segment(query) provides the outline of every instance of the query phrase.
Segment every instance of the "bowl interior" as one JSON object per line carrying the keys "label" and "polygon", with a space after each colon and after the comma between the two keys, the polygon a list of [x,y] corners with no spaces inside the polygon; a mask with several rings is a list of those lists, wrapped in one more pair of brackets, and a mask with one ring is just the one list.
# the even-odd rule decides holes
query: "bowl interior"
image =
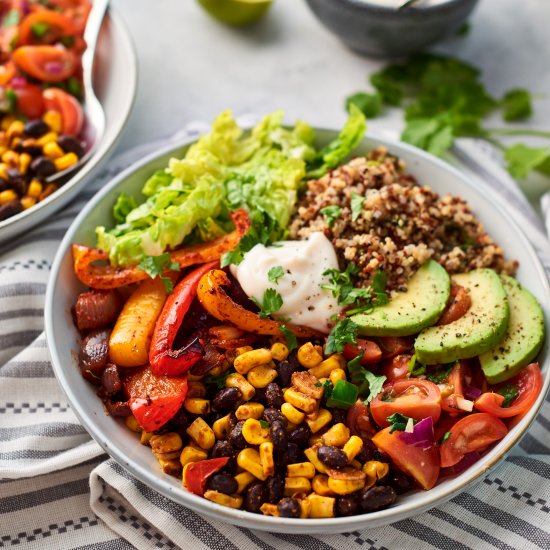
{"label": "bowl interior", "polygon": [[[76,414],[96,441],[123,466],[145,483],[171,499],[214,518],[251,528],[291,533],[333,533],[383,525],[414,515],[443,502],[472,483],[502,458],[527,428],[541,404],[550,383],[548,356],[546,346],[539,357],[544,377],[544,387],[536,404],[511,432],[476,464],[459,476],[443,481],[429,492],[417,492],[401,497],[393,508],[371,514],[326,520],[300,520],[268,517],[222,507],[187,492],[176,479],[162,473],[150,450],[138,444],[136,437],[120,423],[106,415],[93,387],[81,378],[75,359],[78,348],[78,334],[73,324],[70,312],[78,293],[84,289],[73,274],[70,247],[72,243],[95,245],[94,229],[98,225],[112,226],[111,209],[119,193],[124,192],[140,200],[142,184],[155,170],[165,168],[170,157],[183,155],[188,143],[153,154],[121,174],[94,197],[71,226],[60,247],[53,266],[46,301],[46,332],[55,372]],[[388,146],[389,150],[407,162],[409,172],[416,176],[419,182],[430,186],[440,194],[453,193],[466,199],[491,236],[504,246],[507,256],[520,260],[518,278],[537,298],[542,305],[546,319],[550,318],[550,291],[545,273],[531,246],[521,231],[510,219],[498,197],[491,196],[488,188],[476,186],[452,167],[412,147],[368,135],[355,152],[360,155],[380,144]],[[318,129],[319,140],[324,143],[333,138],[336,132]]]}

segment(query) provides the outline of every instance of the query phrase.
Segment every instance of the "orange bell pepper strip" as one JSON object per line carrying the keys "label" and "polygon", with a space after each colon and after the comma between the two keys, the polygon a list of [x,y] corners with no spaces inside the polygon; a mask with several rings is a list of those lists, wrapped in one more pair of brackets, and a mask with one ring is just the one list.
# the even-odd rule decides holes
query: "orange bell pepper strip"
{"label": "orange bell pepper strip", "polygon": [[[135,266],[123,268],[119,268],[108,265],[92,265],[98,261],[109,261],[108,252],[81,245],[73,244],[72,248],[74,263],[74,271],[79,280],[86,285],[95,289],[113,289],[147,279],[149,275],[144,271]],[[219,260],[223,254],[234,249],[242,237],[249,230],[251,223],[246,210],[239,209],[230,215],[236,227],[234,231],[211,241],[182,248],[170,252],[171,262],[177,262],[182,269],[191,265],[208,263]]]}
{"label": "orange bell pepper strip", "polygon": [[281,336],[280,328],[283,324],[298,337],[303,338],[320,337],[325,336],[317,331],[307,327],[285,323],[269,319],[262,319],[256,314],[235,303],[221,287],[230,286],[230,280],[224,271],[214,269],[204,274],[200,280],[197,290],[197,296],[205,310],[220,321],[229,322],[235,326],[247,332],[265,335]]}

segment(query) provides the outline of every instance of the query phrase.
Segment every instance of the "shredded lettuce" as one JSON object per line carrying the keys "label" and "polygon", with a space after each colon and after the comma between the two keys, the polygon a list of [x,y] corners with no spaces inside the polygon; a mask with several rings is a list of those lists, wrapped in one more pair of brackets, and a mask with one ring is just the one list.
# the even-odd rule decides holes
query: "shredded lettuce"
{"label": "shredded lettuce", "polygon": [[306,174],[317,177],[341,162],[359,142],[365,132],[365,119],[358,109],[352,110],[348,122],[336,140],[317,153],[314,144],[315,135],[312,127],[301,121],[291,128],[283,127],[283,113],[278,111],[266,116],[248,134],[239,127],[229,111],[222,112],[214,121],[211,130],[190,147],[183,159],[170,159],[168,168],[152,175],[144,185],[142,192],[146,201],[136,206],[129,197],[121,195],[115,205],[113,213],[117,225],[109,230],[101,226],[96,228],[98,246],[108,252],[111,264],[115,266],[138,265],[146,256],[156,256],[183,243],[211,240],[231,230],[230,211],[240,207],[247,209],[252,215],[260,214],[280,229],[275,238],[283,237],[295,204],[299,187]]}

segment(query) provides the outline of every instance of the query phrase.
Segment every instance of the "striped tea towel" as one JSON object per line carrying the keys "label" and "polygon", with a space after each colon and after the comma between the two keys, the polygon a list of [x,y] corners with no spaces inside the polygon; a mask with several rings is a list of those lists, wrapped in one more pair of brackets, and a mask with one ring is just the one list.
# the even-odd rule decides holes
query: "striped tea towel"
{"label": "striped tea towel", "polygon": [[[550,549],[550,401],[546,401],[533,426],[503,464],[472,489],[455,497],[448,503],[419,516],[381,528],[320,537],[261,533],[210,520],[161,496],[131,476],[113,460],[108,459],[78,423],[55,379],[48,358],[42,320],[45,288],[51,263],[59,243],[68,225],[95,191],[132,162],[167,142],[136,148],[113,159],[88,190],[51,220],[0,249],[0,548],[59,549],[77,548],[104,549],[192,548],[230,550],[299,550],[350,550],[424,548],[459,549]],[[480,176],[497,192],[504,194],[513,213],[549,267],[550,261],[543,225],[514,183],[476,142],[467,142],[456,148],[456,161],[475,178]],[[173,139],[196,135],[206,128],[203,124],[195,124]]]}

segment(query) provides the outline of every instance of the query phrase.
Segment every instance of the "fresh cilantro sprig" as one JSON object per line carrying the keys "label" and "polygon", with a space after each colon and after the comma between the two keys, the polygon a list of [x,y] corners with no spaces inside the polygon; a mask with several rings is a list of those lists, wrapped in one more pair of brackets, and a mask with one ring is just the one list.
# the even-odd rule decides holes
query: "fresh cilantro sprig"
{"label": "fresh cilantro sprig", "polygon": [[173,281],[168,277],[163,276],[163,273],[167,270],[176,271],[180,271],[180,267],[178,263],[172,262],[169,253],[165,253],[157,256],[148,256],[145,258],[138,264],[138,268],[144,271],[152,278],[159,276],[167,293],[171,293],[173,290]]}
{"label": "fresh cilantro sprig", "polygon": [[426,374],[426,379],[436,384],[440,384],[447,380],[454,366],[454,363],[448,363],[450,364],[443,365],[435,370],[431,371]]}
{"label": "fresh cilantro sprig", "polygon": [[350,376],[351,382],[358,386],[360,396],[364,398],[363,404],[367,405],[380,393],[386,380],[386,376],[381,375],[381,376],[376,375],[362,366],[361,361],[363,354],[360,354],[349,362],[347,366]]}
{"label": "fresh cilantro sprig", "polygon": [[337,220],[342,214],[342,210],[339,206],[335,205],[331,205],[320,209],[320,213],[322,214],[330,228],[332,228]]}
{"label": "fresh cilantro sprig", "polygon": [[446,431],[441,438],[440,443],[441,445],[447,441],[449,439],[452,434],[452,432],[450,431]]}
{"label": "fresh cilantro sprig", "polygon": [[207,385],[215,386],[218,389],[222,389],[226,387],[226,379],[228,375],[227,372],[219,375],[211,375],[203,379],[203,382]]}
{"label": "fresh cilantro sprig", "polygon": [[[395,413],[389,416],[385,419],[390,423],[390,433],[391,433],[397,430],[400,431],[405,431],[407,425],[410,419],[410,418],[400,413]],[[413,420],[413,423],[416,424],[416,420]]]}
{"label": "fresh cilantro sprig", "polygon": [[282,267],[283,266],[275,266],[271,268],[270,268],[268,272],[268,281],[274,284],[278,284],[279,279],[281,279],[284,275],[284,271]]}
{"label": "fresh cilantro sprig", "polygon": [[352,191],[351,198],[351,206],[352,220],[353,222],[357,220],[361,214],[363,208],[363,204],[365,201],[365,197],[358,194]]}
{"label": "fresh cilantro sprig", "polygon": [[328,336],[325,351],[328,356],[335,353],[341,353],[347,343],[355,345],[359,326],[349,318],[345,318],[345,319],[338,321]]}
{"label": "fresh cilantro sprig", "polygon": [[279,326],[279,330],[285,338],[287,347],[288,347],[289,351],[292,351],[298,347],[297,339],[294,333],[284,325]]}
{"label": "fresh cilantro sprig", "polygon": [[405,125],[401,139],[439,156],[444,155],[453,144],[456,137],[472,137],[486,140],[503,150],[509,173],[517,179],[524,179],[534,170],[550,177],[550,146],[533,147],[520,143],[505,146],[499,138],[510,136],[531,136],[550,139],[550,131],[514,127],[504,128],[489,128],[485,126],[485,118],[499,109],[505,122],[515,122],[528,118],[533,112],[533,95],[526,89],[518,88],[510,90],[499,100],[490,95],[481,81],[479,69],[453,57],[425,53],[415,55],[404,63],[390,65],[371,75],[370,81],[375,90],[375,94],[355,93],[346,99],[346,108],[353,104],[372,118],[382,113],[376,106],[378,96],[385,105],[405,107]]}
{"label": "fresh cilantro sprig", "polygon": [[262,318],[267,318],[274,313],[278,311],[282,307],[283,303],[282,297],[276,290],[272,288],[268,288],[264,293],[263,298],[261,303],[255,298],[251,297],[250,299],[257,305],[260,310],[258,314]]}
{"label": "fresh cilantro sprig", "polygon": [[519,390],[517,386],[512,384],[507,384],[495,392],[505,397],[501,406],[505,408],[510,407],[511,403],[517,398],[519,394]]}

